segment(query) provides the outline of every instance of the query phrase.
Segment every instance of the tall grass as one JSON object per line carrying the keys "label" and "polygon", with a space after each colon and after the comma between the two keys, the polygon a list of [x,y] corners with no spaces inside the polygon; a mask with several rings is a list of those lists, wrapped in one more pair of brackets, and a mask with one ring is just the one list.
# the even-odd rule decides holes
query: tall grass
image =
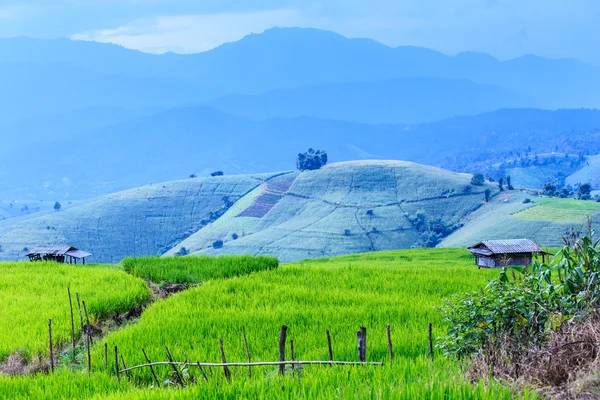
{"label": "tall grass", "polygon": [[278,267],[278,260],[273,257],[261,256],[255,257],[243,255],[245,256],[225,256],[213,257],[203,256],[147,257],[127,258],[122,262],[124,270],[133,275],[156,282],[165,281],[184,284],[199,283],[212,279],[227,278],[248,274],[259,271],[274,269]]}
{"label": "tall grass", "polygon": [[55,344],[69,342],[71,329],[70,316],[67,288],[71,288],[74,306],[76,311],[75,293],[78,292],[85,302],[92,320],[104,318],[114,313],[126,311],[149,300],[150,294],[143,281],[116,270],[102,267],[88,266],[76,266],[46,262],[31,263],[27,262],[18,263],[0,263],[0,362],[10,354],[21,350],[28,356],[35,354],[47,355],[48,343],[47,319],[53,318],[53,337]]}

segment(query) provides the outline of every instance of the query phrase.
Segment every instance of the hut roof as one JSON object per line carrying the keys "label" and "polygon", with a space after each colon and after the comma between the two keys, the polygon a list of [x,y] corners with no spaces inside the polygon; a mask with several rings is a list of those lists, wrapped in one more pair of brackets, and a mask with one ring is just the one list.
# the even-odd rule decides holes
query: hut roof
{"label": "hut roof", "polygon": [[482,241],[468,248],[470,252],[484,255],[503,254],[526,253],[543,253],[542,248],[535,242],[529,239],[512,239],[508,240],[494,240]]}
{"label": "hut roof", "polygon": [[34,255],[44,255],[61,256],[68,255],[75,258],[83,258],[91,256],[92,254],[82,251],[78,249],[73,246],[66,246],[41,246],[35,247],[28,252],[27,256]]}

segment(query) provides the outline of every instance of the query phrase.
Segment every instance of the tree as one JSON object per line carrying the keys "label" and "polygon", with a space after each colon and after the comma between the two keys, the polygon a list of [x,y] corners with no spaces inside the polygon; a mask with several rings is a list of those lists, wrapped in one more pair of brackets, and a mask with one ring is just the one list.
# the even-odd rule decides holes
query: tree
{"label": "tree", "polygon": [[555,185],[550,182],[546,182],[543,187],[542,194],[552,197],[556,196],[556,191],[557,189]]}
{"label": "tree", "polygon": [[578,198],[581,200],[590,200],[591,198],[591,184],[589,183],[584,183],[579,186],[578,194]]}
{"label": "tree", "polygon": [[211,177],[222,176],[224,175],[223,171],[215,171],[211,173]]}
{"label": "tree", "polygon": [[180,250],[175,253],[176,256],[185,256],[189,254],[189,252],[185,247],[181,247]]}
{"label": "tree", "polygon": [[498,186],[500,191],[504,191],[503,182],[504,184],[504,180],[501,176],[498,180]]}
{"label": "tree", "polygon": [[188,177],[192,179],[197,177],[197,175],[193,173],[189,175],[190,176]]}
{"label": "tree", "polygon": [[491,190],[488,188],[487,188],[484,193],[485,195],[485,202],[489,202],[491,194]]}
{"label": "tree", "polygon": [[60,203],[57,200],[54,205],[54,209],[56,212],[60,211],[61,207],[62,207]]}
{"label": "tree", "polygon": [[472,176],[471,183],[472,185],[479,186],[483,185],[485,183],[485,179],[482,173],[477,173]]}
{"label": "tree", "polygon": [[507,189],[510,190],[514,190],[514,188],[511,183],[511,179],[510,175],[507,175],[506,177]]}
{"label": "tree", "polygon": [[217,241],[213,242],[212,247],[215,249],[219,249],[223,247],[223,241],[221,240],[215,240]]}
{"label": "tree", "polygon": [[232,235],[232,239],[235,240],[237,240],[239,237],[237,233],[233,233]]}
{"label": "tree", "polygon": [[315,150],[311,148],[305,153],[299,153],[297,157],[297,169],[301,171],[310,170],[316,170],[322,167],[327,164],[328,158],[326,151],[319,150],[315,151]]}

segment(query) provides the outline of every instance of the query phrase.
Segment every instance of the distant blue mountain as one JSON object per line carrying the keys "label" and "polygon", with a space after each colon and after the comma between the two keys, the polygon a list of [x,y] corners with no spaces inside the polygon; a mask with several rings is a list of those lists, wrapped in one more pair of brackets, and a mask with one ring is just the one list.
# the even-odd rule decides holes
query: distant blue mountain
{"label": "distant blue mountain", "polygon": [[392,48],[369,39],[349,39],[335,33],[313,29],[295,28],[273,28],[262,33],[249,35],[236,42],[225,44],[207,52],[189,55],[166,54],[151,55],[108,44],[61,39],[43,40],[24,38],[0,39],[0,63],[18,62],[61,63],[103,74],[140,78],[163,78],[214,89],[217,93],[207,93],[208,99],[219,93],[234,94],[257,94],[269,91],[343,82],[363,82],[412,77],[429,77],[471,80],[476,83],[495,85],[534,101],[536,105],[546,108],[581,107],[600,107],[600,68],[574,60],[554,60],[533,56],[527,56],[507,61],[500,61],[485,54],[467,53],[449,56],[428,49],[406,46]]}
{"label": "distant blue mountain", "polygon": [[400,159],[471,172],[483,165],[504,160],[514,152],[526,152],[529,146],[535,152],[544,153],[556,150],[577,153],[576,149],[585,148],[593,153],[600,153],[600,110],[570,110],[548,111],[532,109],[501,110],[476,116],[452,118],[441,122],[416,125],[392,124],[367,124],[318,119],[313,117],[277,118],[261,121],[232,116],[209,107],[189,107],[176,109],[117,123],[39,146],[33,146],[23,143],[21,148],[0,157],[0,198],[69,199],[82,199],[144,184],[185,178],[191,174],[207,175],[214,170],[223,170],[226,174],[263,172],[295,169],[295,155],[311,147],[327,150],[331,162],[359,159]]}
{"label": "distant blue mountain", "polygon": [[320,118],[371,123],[417,123],[437,121],[460,115],[472,115],[504,108],[536,107],[536,102],[493,85],[476,84],[468,80],[437,78],[423,78],[415,77],[356,83],[332,83],[294,89],[278,90],[259,95],[233,95],[209,101],[208,104],[228,113],[254,119],[265,119],[279,117],[315,116]]}

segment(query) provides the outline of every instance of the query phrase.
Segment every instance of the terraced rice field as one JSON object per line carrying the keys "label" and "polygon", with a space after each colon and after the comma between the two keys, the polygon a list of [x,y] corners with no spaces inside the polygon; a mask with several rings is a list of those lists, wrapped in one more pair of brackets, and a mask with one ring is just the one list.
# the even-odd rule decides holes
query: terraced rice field
{"label": "terraced rice field", "polygon": [[515,214],[516,217],[527,220],[540,221],[547,221],[559,223],[578,223],[582,224],[586,222],[588,218],[600,211],[600,203],[593,201],[583,201],[571,199],[554,199],[544,198],[535,200],[536,206],[527,209]]}
{"label": "terraced rice field", "polygon": [[[431,361],[428,354],[427,325],[432,322],[435,336],[443,334],[445,327],[435,307],[441,304],[443,297],[458,292],[478,289],[498,272],[473,268],[472,256],[462,249],[428,249],[362,254],[300,262],[245,276],[208,281],[197,287],[155,303],[144,312],[139,322],[112,333],[93,346],[93,375],[61,371],[51,376],[0,378],[0,398],[33,398],[46,399],[74,397],[88,399],[294,398],[319,399],[323,398],[488,399],[536,398],[535,393],[500,386],[496,383],[470,383],[463,378],[459,363],[436,352],[435,360]],[[152,361],[165,360],[165,345],[169,348],[176,360],[220,362],[219,339],[223,340],[228,362],[247,360],[241,328],[245,327],[253,362],[278,360],[279,329],[282,324],[288,325],[288,342],[294,340],[296,359],[328,359],[326,331],[330,329],[335,360],[357,361],[356,332],[361,325],[367,327],[367,360],[384,362],[383,366],[344,367],[310,366],[279,376],[275,367],[253,367],[251,379],[246,368],[232,368],[232,381],[228,384],[221,369],[213,368],[207,371],[208,382],[204,381],[197,369],[191,366],[182,371],[188,386],[183,390],[171,384],[158,388],[148,369],[132,372],[130,381],[123,376],[119,385],[113,373],[114,363],[109,357],[107,373],[104,369],[104,342],[112,349],[116,344],[129,366],[146,362],[140,349],[145,349]],[[170,368],[158,366],[155,370],[161,385],[175,381]],[[391,325],[394,359],[390,362],[385,331],[387,323]]]}

